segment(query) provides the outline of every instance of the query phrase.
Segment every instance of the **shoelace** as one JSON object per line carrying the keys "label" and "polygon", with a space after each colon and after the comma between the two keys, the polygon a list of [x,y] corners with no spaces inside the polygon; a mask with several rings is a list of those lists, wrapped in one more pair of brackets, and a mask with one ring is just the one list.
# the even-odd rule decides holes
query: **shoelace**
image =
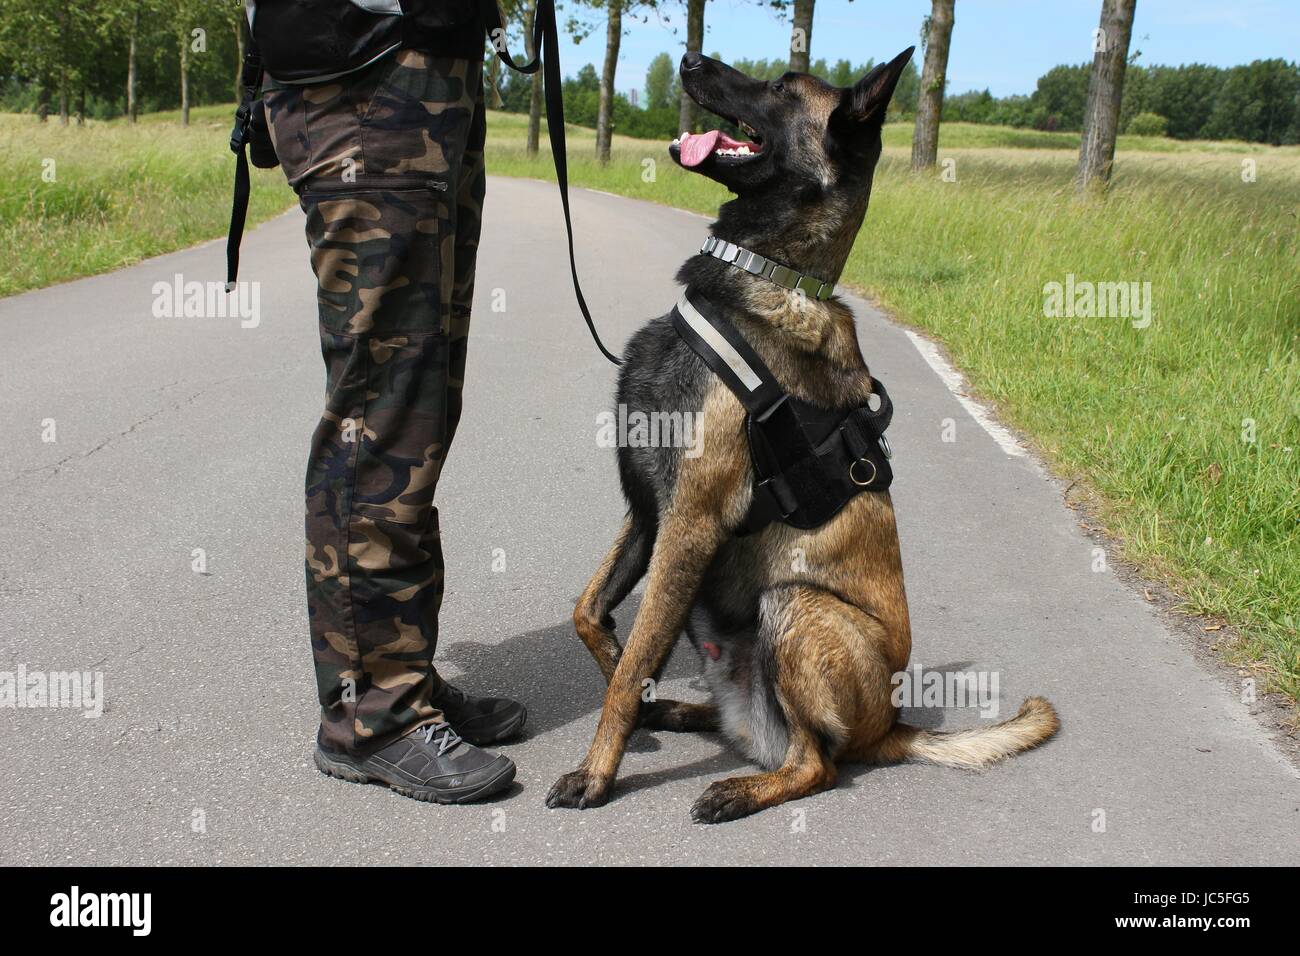
{"label": "shoelace", "polygon": [[418,732],[422,730],[424,738],[426,744],[431,744],[435,735],[440,735],[438,741],[438,756],[459,744],[462,739],[445,721],[424,726]]}

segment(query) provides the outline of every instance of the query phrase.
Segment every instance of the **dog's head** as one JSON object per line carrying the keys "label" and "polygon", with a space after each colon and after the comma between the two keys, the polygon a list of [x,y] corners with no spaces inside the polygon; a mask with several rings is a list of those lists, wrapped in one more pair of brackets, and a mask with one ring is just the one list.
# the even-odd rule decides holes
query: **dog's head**
{"label": "dog's head", "polygon": [[881,152],[881,130],[890,98],[914,48],[909,48],[890,61],[874,68],[851,88],[841,89],[808,74],[790,72],[771,83],[753,79],[719,61],[692,52],[684,55],[679,71],[684,90],[704,109],[734,124],[749,140],[739,140],[721,132],[685,133],[670,146],[670,156],[682,167],[716,180],[741,197],[778,190],[794,192],[869,190],[871,177]]}

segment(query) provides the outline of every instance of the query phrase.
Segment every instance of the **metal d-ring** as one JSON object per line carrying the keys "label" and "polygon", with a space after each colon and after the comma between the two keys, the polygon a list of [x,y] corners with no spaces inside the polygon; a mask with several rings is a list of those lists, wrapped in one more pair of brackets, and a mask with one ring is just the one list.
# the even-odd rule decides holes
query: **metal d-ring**
{"label": "metal d-ring", "polygon": [[[874,462],[867,458],[859,458],[850,465],[849,472],[850,479],[857,485],[863,487],[868,486],[874,482],[878,473],[877,468]],[[871,477],[865,481],[859,480],[855,473],[856,465],[864,462],[868,464],[872,467]]]}

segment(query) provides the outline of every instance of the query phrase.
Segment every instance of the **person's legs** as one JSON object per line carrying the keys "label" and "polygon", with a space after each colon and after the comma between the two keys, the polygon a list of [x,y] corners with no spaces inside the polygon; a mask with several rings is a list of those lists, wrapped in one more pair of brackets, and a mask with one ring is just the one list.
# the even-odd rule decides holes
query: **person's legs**
{"label": "person's legs", "polygon": [[477,256],[486,188],[486,173],[484,157],[486,122],[483,79],[480,75],[476,93],[474,114],[471,120],[456,188],[456,227],[454,249],[453,285],[450,312],[447,444],[451,443],[460,419]]}
{"label": "person's legs", "polygon": [[327,370],[326,408],[312,441],[306,486],[307,587],[312,641],[322,713],[320,746],[331,754],[369,755],[444,717],[431,701],[436,678],[432,666],[442,592],[443,567],[434,494],[449,438],[452,309],[459,185],[480,95],[482,63],[402,51],[357,77],[318,86],[275,89],[267,93],[268,114],[278,156],[301,197],[318,288],[321,343]]}

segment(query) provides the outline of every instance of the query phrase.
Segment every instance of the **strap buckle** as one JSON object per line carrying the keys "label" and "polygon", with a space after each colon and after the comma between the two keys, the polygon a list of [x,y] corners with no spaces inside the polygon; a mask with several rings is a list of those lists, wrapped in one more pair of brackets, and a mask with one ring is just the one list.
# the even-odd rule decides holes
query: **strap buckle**
{"label": "strap buckle", "polygon": [[252,106],[253,98],[247,94],[238,107],[229,143],[231,151],[235,153],[240,153],[247,143],[249,131],[251,126]]}

